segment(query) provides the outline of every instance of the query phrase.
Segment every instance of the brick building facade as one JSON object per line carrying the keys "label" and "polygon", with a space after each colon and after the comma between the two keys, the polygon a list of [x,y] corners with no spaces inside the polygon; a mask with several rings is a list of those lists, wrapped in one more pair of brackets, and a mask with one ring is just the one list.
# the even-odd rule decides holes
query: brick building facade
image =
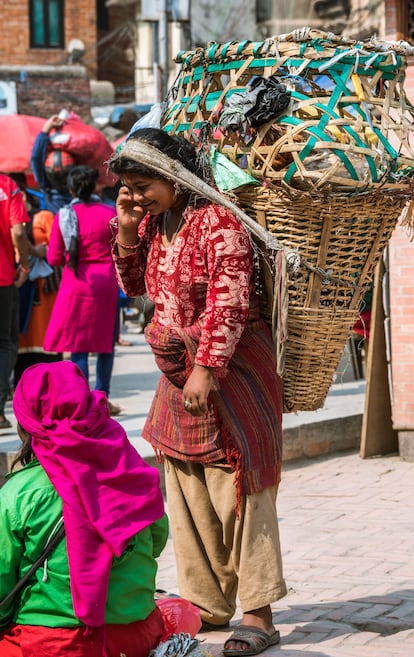
{"label": "brick building facade", "polygon": [[[399,224],[390,241],[388,248],[390,337],[391,402],[392,426],[398,432],[399,452],[403,459],[414,460],[414,282],[414,243],[405,229]],[[385,3],[386,11],[386,39],[407,40],[412,43],[414,24],[410,24],[408,10],[410,3],[397,0],[390,0]],[[405,89],[409,101],[414,104],[414,61],[407,69]],[[410,146],[414,151],[414,139]]]}
{"label": "brick building facade", "polygon": [[[63,3],[64,15],[62,22],[61,47],[34,47],[31,41],[30,2],[6,3],[5,0],[0,0],[0,7],[3,19],[2,37],[0,41],[0,80],[7,82],[13,81],[16,85],[17,105],[17,112],[47,117],[64,106],[69,106],[85,120],[90,120],[90,87],[89,80],[97,76],[97,39],[96,6],[95,0],[75,0]],[[83,41],[85,49],[84,62],[80,63],[72,63],[68,46],[74,38]]]}
{"label": "brick building facade", "polygon": [[97,35],[96,0],[73,0],[64,3],[63,40],[63,48],[55,47],[51,48],[31,47],[30,40],[30,21],[29,2],[21,2],[9,3],[4,0],[0,0],[0,9],[2,17],[2,37],[0,41],[0,64],[5,65],[21,66],[32,65],[58,67],[69,63],[68,45],[72,39],[80,39],[84,43],[87,56],[86,68],[89,78],[96,78],[97,72],[97,53],[96,49]]}

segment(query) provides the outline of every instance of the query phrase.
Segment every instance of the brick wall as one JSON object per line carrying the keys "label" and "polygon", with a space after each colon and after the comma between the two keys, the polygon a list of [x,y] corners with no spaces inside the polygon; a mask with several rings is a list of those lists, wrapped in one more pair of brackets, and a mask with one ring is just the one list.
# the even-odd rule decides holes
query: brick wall
{"label": "brick wall", "polygon": [[58,112],[63,107],[70,109],[80,115],[85,122],[89,122],[91,118],[90,107],[90,99],[91,95],[89,79],[85,68],[80,66],[73,66],[51,67],[46,66],[8,67],[0,66],[0,80],[16,82],[17,107],[18,113],[46,117]]}
{"label": "brick wall", "polygon": [[[0,10],[3,17],[3,28],[0,43],[0,80],[16,82],[17,102],[18,112],[47,117],[64,107],[70,107],[86,121],[90,120],[90,88],[89,79],[97,77],[97,47],[96,4],[95,0],[73,0],[65,3],[65,16],[64,49],[30,49],[30,42],[28,1],[11,3],[0,0]],[[85,53],[82,60],[82,66],[78,64],[70,65],[67,45],[74,38],[82,40],[85,46]]]}
{"label": "brick wall", "polygon": [[394,430],[414,430],[414,242],[410,241],[407,231],[398,225],[389,244],[390,301],[391,337],[392,389],[392,417]]}
{"label": "brick wall", "polygon": [[[388,245],[389,265],[389,283],[391,343],[392,397],[392,427],[398,432],[400,456],[410,460],[414,460],[414,243],[402,226],[398,225]],[[389,0],[386,4],[386,38],[390,40],[405,38],[408,31],[408,18],[404,15],[405,8],[400,0]],[[404,87],[408,100],[414,104],[414,57],[409,63]]]}
{"label": "brick wall", "polygon": [[406,77],[404,86],[407,97],[410,102],[414,105],[414,60],[410,60],[409,65],[406,72]]}
{"label": "brick wall", "polygon": [[[0,41],[0,65],[12,65],[23,66],[28,64],[35,65],[60,65],[68,63],[68,53],[64,50],[54,50],[30,49],[28,0],[24,2],[15,2],[11,3],[4,0],[0,0],[0,13],[2,17],[2,33]],[[72,38],[79,38],[84,42],[86,50],[84,61],[89,77],[96,78],[97,63],[96,40],[97,42],[96,11],[95,0],[71,0],[65,3],[65,30],[64,39],[66,48]]]}

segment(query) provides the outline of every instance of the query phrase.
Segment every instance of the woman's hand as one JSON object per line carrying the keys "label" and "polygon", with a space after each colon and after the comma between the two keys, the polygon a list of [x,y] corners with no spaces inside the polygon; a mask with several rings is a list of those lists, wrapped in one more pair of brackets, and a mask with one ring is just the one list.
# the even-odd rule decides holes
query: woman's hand
{"label": "woman's hand", "polygon": [[186,383],[183,389],[183,403],[186,411],[195,416],[201,416],[207,413],[208,409],[208,397],[213,385],[214,375],[214,369],[197,365],[195,365],[193,370]]}
{"label": "woman's hand", "polygon": [[24,267],[21,265],[19,265],[16,270],[15,275],[14,283],[15,287],[20,288],[27,281],[29,273],[29,268]]}
{"label": "woman's hand", "polygon": [[128,188],[125,186],[121,186],[117,196],[116,206],[118,222],[118,233],[119,239],[122,243],[131,244],[135,244],[137,241],[137,230],[139,225],[146,214],[146,210],[141,206],[136,203]]}
{"label": "woman's hand", "polygon": [[52,115],[45,123],[42,128],[42,132],[48,134],[50,133],[52,129],[54,129],[58,130],[63,127],[64,123],[64,121],[57,115]]}
{"label": "woman's hand", "polygon": [[47,243],[43,243],[33,247],[33,251],[31,254],[41,259],[46,258],[47,252]]}

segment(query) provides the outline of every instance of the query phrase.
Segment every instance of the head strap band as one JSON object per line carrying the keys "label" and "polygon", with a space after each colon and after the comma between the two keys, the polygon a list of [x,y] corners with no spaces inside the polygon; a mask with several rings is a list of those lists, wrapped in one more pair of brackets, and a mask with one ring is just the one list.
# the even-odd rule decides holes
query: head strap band
{"label": "head strap band", "polygon": [[129,139],[120,151],[110,161],[116,161],[124,157],[140,163],[154,170],[161,176],[176,182],[196,195],[206,198],[213,202],[223,206],[239,218],[249,231],[255,234],[269,249],[283,250],[282,246],[273,235],[245,213],[235,204],[230,201],[227,197],[209,185],[196,175],[191,172],[178,161],[168,156],[147,142],[137,139]]}

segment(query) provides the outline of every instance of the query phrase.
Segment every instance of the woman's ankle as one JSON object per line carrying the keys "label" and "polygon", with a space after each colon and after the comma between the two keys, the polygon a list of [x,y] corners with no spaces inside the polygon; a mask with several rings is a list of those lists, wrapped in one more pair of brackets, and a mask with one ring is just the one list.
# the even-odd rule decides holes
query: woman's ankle
{"label": "woman's ankle", "polygon": [[272,611],[270,605],[264,607],[244,612],[242,618],[241,625],[250,625],[267,631],[271,630],[273,626]]}

